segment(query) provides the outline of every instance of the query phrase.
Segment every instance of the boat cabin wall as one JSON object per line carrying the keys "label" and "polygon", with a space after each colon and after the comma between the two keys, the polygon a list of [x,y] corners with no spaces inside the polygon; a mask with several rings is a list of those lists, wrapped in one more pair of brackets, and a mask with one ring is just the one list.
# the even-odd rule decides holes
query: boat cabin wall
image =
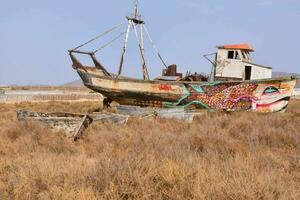
{"label": "boat cabin wall", "polygon": [[216,73],[217,80],[235,80],[233,79],[242,80],[243,78],[243,70],[242,63],[234,60],[229,63],[230,62],[223,61],[217,62]]}
{"label": "boat cabin wall", "polygon": [[[272,77],[272,69],[270,68],[266,68],[253,64],[251,64],[245,63],[245,67],[247,66],[251,67],[251,76],[250,80],[265,79],[273,78]],[[244,78],[245,76],[247,74],[244,74]]]}
{"label": "boat cabin wall", "polygon": [[251,59],[250,52],[248,51],[233,49],[219,49],[218,52],[216,62],[217,66],[216,67],[216,72],[215,74],[216,80],[252,80],[272,78],[272,69],[261,65],[254,64]]}
{"label": "boat cabin wall", "polygon": [[252,62],[252,57],[250,53],[251,52],[246,50],[232,49],[218,49],[217,56],[217,62],[220,61],[225,61],[223,60],[231,61],[236,60],[243,61]]}
{"label": "boat cabin wall", "polygon": [[250,80],[265,79],[272,78],[272,69],[270,68],[261,67],[261,66],[251,63],[239,61],[234,61],[228,62],[224,61],[219,63],[216,68],[216,79],[219,80]]}

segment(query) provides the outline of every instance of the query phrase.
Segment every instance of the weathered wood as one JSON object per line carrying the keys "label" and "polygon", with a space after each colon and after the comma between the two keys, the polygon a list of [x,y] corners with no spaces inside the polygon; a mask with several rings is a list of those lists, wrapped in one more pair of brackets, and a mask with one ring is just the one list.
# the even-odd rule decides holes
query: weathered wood
{"label": "weathered wood", "polygon": [[125,115],[127,115],[137,117],[143,117],[147,116],[152,115],[154,116],[155,114],[154,108],[144,108],[136,106],[131,106],[119,105],[118,104],[117,109],[118,114]]}
{"label": "weathered wood", "polygon": [[171,119],[175,119],[188,122],[193,122],[194,118],[197,114],[195,111],[186,111],[182,108],[176,108],[174,109],[157,109],[155,110],[156,114],[157,117],[160,118]]}
{"label": "weathered wood", "polygon": [[94,122],[98,122],[118,124],[126,124],[129,118],[129,116],[128,115],[124,115],[109,113],[94,113],[89,115],[93,120]]}
{"label": "weathered wood", "polygon": [[85,115],[68,113],[50,113],[34,112],[26,110],[18,110],[17,113],[17,117],[20,122],[24,121],[28,121],[39,122],[49,127],[54,130],[58,131],[62,131],[66,133],[68,136],[73,137],[80,131],[85,131],[81,127],[83,123],[83,119],[85,118]]}
{"label": "weathered wood", "polygon": [[285,111],[294,90],[296,82],[296,78],[292,77],[288,77],[275,79],[268,79],[249,81],[237,81],[199,82],[175,81],[158,81],[160,80],[151,81],[128,79],[114,79],[110,77],[102,76],[95,71],[86,68],[87,72],[79,68],[76,69],[86,86],[91,89],[102,94],[111,100],[117,102],[122,105],[162,108],[171,108],[178,107],[204,109],[211,111],[239,111],[270,112],[280,112]]}
{"label": "weathered wood", "polygon": [[81,137],[83,133],[90,125],[93,121],[93,119],[87,115],[85,115],[82,120],[81,123],[81,124],[78,129],[73,136],[74,137],[74,141],[76,141]]}
{"label": "weathered wood", "polygon": [[34,112],[26,110],[17,110],[17,117],[20,122],[24,121],[28,121],[39,122],[47,126],[56,131],[61,131],[65,132],[67,136],[73,137],[75,141],[79,139],[83,134],[86,129],[94,122],[110,123],[117,124],[126,124],[128,120],[129,116],[127,115],[122,115],[110,113],[93,113],[88,115],[68,113],[50,113]]}
{"label": "weathered wood", "polygon": [[117,111],[119,114],[132,116],[137,117],[147,117],[151,116],[159,118],[171,119],[175,119],[188,122],[192,122],[193,121],[195,116],[203,114],[203,112],[197,112],[194,110],[186,110],[183,108],[171,108],[167,109],[161,108],[145,108],[134,106],[128,106],[120,105],[118,106],[117,107]]}

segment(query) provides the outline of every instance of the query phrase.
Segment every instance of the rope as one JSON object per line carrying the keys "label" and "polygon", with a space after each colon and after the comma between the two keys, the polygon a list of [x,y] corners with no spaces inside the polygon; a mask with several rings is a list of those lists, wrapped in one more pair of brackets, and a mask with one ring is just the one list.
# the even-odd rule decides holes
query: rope
{"label": "rope", "polygon": [[166,67],[164,68],[168,68],[167,64],[166,64],[161,55],[159,52],[159,51],[153,41],[150,35],[146,26],[144,24],[145,31],[151,44],[153,48],[156,52],[163,65]]}
{"label": "rope", "polygon": [[88,41],[83,44],[82,44],[72,50],[76,50],[96,40],[100,38],[101,37],[102,37],[107,34],[119,27],[125,23],[126,22],[123,22],[106,31],[99,35]]}
{"label": "rope", "polygon": [[102,46],[98,49],[94,51],[93,50],[93,54],[94,54],[101,50],[105,48],[111,44],[125,34],[127,33],[125,32],[124,32],[120,34],[116,37],[104,45]]}

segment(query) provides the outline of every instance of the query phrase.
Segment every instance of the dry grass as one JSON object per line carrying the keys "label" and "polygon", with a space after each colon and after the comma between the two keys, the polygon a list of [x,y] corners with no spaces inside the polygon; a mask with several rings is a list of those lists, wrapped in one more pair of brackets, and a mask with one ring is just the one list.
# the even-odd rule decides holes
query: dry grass
{"label": "dry grass", "polygon": [[131,120],[127,126],[117,126],[109,124],[95,124],[87,130],[84,138],[76,143],[61,133],[54,133],[37,124],[17,124],[15,117],[15,109],[24,108],[41,111],[61,111],[84,112],[97,106],[92,103],[61,103],[0,105],[0,199],[162,199],[300,199],[300,101],[294,100],[287,113],[266,115],[251,113],[235,113],[231,114],[217,113],[207,114],[200,117],[192,124],[187,124],[179,121],[147,119],[143,121]]}

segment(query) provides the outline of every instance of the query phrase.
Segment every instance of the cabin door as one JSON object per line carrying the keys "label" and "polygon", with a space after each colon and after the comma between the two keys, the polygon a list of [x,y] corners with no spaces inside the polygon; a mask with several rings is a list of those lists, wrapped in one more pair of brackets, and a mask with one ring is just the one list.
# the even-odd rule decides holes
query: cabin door
{"label": "cabin door", "polygon": [[250,66],[245,66],[245,80],[251,80],[252,67]]}

